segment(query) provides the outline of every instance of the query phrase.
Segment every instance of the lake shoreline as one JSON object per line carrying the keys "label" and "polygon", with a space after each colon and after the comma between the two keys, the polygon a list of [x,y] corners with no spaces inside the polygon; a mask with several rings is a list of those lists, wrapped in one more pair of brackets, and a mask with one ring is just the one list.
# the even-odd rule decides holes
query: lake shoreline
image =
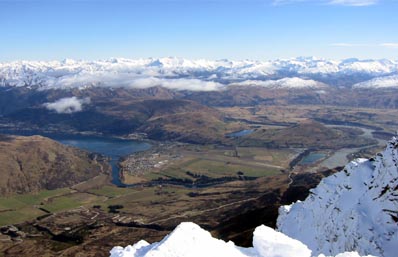
{"label": "lake shoreline", "polygon": [[158,143],[147,139],[131,139],[127,137],[115,136],[109,136],[92,133],[88,134],[76,133],[71,134],[51,133],[47,133],[35,130],[24,131],[18,130],[0,130],[0,134],[24,136],[31,136],[38,135],[47,137],[57,142],[71,147],[75,147],[88,152],[100,154],[107,158],[112,170],[110,175],[111,183],[118,187],[127,187],[132,185],[123,183],[120,173],[119,163],[121,158],[134,153],[148,150],[149,148]]}

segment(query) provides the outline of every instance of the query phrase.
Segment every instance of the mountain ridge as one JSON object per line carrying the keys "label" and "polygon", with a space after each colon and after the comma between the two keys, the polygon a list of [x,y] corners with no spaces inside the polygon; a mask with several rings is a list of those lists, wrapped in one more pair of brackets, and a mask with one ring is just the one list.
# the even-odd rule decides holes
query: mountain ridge
{"label": "mountain ridge", "polygon": [[210,234],[193,223],[182,223],[171,233],[159,242],[150,244],[142,240],[132,246],[123,247],[117,246],[110,251],[111,257],[139,257],[160,256],[165,257],[198,256],[286,257],[295,256],[305,257],[316,256],[322,257],[329,256],[347,257],[368,256],[393,257],[398,250],[398,231],[397,227],[398,219],[398,175],[398,137],[393,137],[384,151],[369,159],[358,159],[349,163],[343,170],[323,179],[315,189],[310,190],[310,194],[303,202],[299,201],[291,205],[280,207],[277,223],[278,231],[263,225],[256,228],[253,238],[253,248],[244,248],[235,246],[233,242],[226,242],[212,238]]}
{"label": "mountain ridge", "polygon": [[[271,85],[281,79],[288,78],[310,79],[323,84],[335,85],[337,79],[347,87],[383,76],[398,75],[398,61],[382,59],[378,60],[368,60],[348,59],[339,61],[310,57],[303,57],[265,61],[244,60],[240,61],[228,60],[207,60],[203,59],[195,60],[168,57],[164,58],[131,59],[117,58],[95,61],[70,60],[58,61],[19,61],[0,63],[0,87],[26,87],[40,90],[77,88],[81,89],[93,87],[113,87],[146,88],[160,85],[174,90],[211,91],[221,90],[233,83],[241,83],[247,81],[264,81]],[[289,88],[289,84],[279,83],[285,88]]]}
{"label": "mountain ridge", "polygon": [[65,146],[48,138],[40,136],[32,136],[28,137],[20,136],[0,135],[0,174],[2,178],[0,182],[0,196],[7,196],[15,194],[37,192],[44,189],[48,190],[71,186],[87,180],[101,174],[109,174],[110,167],[104,158],[96,154],[91,154],[87,152],[76,148]]}
{"label": "mountain ridge", "polygon": [[[263,225],[256,228],[253,234],[253,247],[245,248],[237,246],[231,241],[227,242],[213,238],[210,233],[204,230],[194,223],[187,222],[183,222],[172,232],[161,241],[156,243],[150,244],[143,240],[138,242],[132,246],[130,245],[124,248],[119,246],[114,247],[110,252],[110,257],[202,257],[200,256],[215,257],[225,256],[232,257],[289,257],[293,256],[306,257],[314,256],[308,248],[302,243],[270,228]],[[347,252],[336,255],[336,257],[361,257],[355,252]],[[323,254],[317,257],[325,257]]]}
{"label": "mountain ridge", "polygon": [[331,254],[336,254],[343,251],[357,251],[361,254],[369,254],[388,257],[395,255],[398,250],[398,231],[397,227],[398,217],[398,196],[397,192],[398,186],[398,138],[394,137],[383,152],[370,159],[358,159],[348,164],[342,171],[322,180],[320,184],[314,189],[310,190],[310,194],[305,201],[295,203],[289,206],[280,207],[277,223],[278,230],[293,238],[300,240],[316,253]]}

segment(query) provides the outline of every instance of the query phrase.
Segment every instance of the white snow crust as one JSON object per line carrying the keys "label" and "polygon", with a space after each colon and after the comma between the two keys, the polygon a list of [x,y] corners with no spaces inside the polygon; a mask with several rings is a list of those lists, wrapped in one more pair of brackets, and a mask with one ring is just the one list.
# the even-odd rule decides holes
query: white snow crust
{"label": "white snow crust", "polygon": [[[236,246],[233,242],[226,242],[213,238],[210,233],[202,229],[198,225],[188,222],[180,224],[173,232],[164,238],[161,242],[150,244],[142,240],[132,246],[123,247],[117,246],[110,251],[110,257],[308,257],[312,256],[311,251],[302,243],[270,228],[263,225],[257,228],[254,233],[253,242],[254,247],[250,248],[244,248]],[[361,257],[356,253],[349,252],[336,255],[339,257]]]}
{"label": "white snow crust", "polygon": [[241,61],[223,60],[191,60],[180,58],[169,57],[165,58],[132,59],[116,58],[106,60],[92,61],[72,60],[68,59],[61,61],[20,61],[0,63],[0,87],[24,87],[41,90],[78,88],[83,89],[91,87],[115,87],[144,88],[160,86],[174,90],[207,91],[221,90],[229,85],[239,83],[243,85],[256,84],[278,88],[304,88],[317,86],[320,84],[319,79],[323,78],[325,84],[328,76],[343,76],[353,74],[357,77],[364,76],[364,80],[383,76],[398,75],[398,62],[389,60],[366,60],[350,59],[339,61],[328,60],[312,57],[304,57],[265,61],[257,61],[245,60]]}
{"label": "white snow crust", "polygon": [[286,78],[275,80],[266,80],[262,81],[256,80],[248,80],[238,83],[233,84],[233,85],[242,86],[258,86],[277,89],[280,88],[288,88],[292,89],[297,88],[295,89],[308,88],[317,88],[326,87],[327,85],[323,83],[314,80],[308,79],[303,79],[296,77],[292,77],[294,78]]}
{"label": "white snow crust", "polygon": [[290,206],[280,207],[277,225],[279,231],[306,244],[315,254],[335,255],[345,251],[356,251],[363,255],[370,254],[377,256],[394,257],[398,254],[398,138],[393,138],[388,144],[384,152],[371,159],[358,159],[348,164],[342,171],[322,180],[318,186],[312,190],[305,201],[295,203]]}

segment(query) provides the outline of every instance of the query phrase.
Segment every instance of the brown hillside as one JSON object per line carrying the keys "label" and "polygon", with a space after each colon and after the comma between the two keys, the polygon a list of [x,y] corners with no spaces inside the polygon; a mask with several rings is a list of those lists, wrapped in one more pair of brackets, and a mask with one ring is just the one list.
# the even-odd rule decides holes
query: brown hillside
{"label": "brown hillside", "polygon": [[108,165],[101,161],[97,161],[97,156],[75,148],[65,146],[50,139],[39,136],[24,137],[20,136],[10,136],[0,135],[0,174],[1,178],[0,183],[0,195],[8,195],[18,193],[22,193],[35,192],[44,189],[52,189],[70,186],[86,180],[95,176],[108,170]]}
{"label": "brown hillside", "polygon": [[281,129],[258,129],[253,133],[239,140],[241,145],[261,145],[273,148],[287,148],[291,147],[306,148],[313,148],[320,149],[324,148],[331,149],[337,149],[345,147],[357,147],[367,145],[375,144],[375,141],[360,136],[362,132],[357,129],[339,129],[327,127],[320,123],[310,120],[309,120]]}

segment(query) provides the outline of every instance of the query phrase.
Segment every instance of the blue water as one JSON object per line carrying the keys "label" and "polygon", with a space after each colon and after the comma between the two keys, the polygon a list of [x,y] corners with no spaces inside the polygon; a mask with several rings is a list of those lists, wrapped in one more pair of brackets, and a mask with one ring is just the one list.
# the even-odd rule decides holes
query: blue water
{"label": "blue water", "polygon": [[79,137],[71,138],[71,136],[65,137],[51,137],[55,140],[63,144],[76,147],[82,149],[93,152],[99,153],[106,156],[110,158],[109,162],[112,167],[112,183],[118,186],[126,186],[120,179],[119,172],[119,168],[117,165],[120,157],[121,157],[137,152],[148,150],[151,146],[150,144],[145,142],[132,140],[127,140],[111,138],[89,137]]}
{"label": "blue water", "polygon": [[5,134],[24,135],[22,136],[40,135],[45,136],[66,145],[73,146],[91,152],[98,153],[110,158],[109,162],[112,168],[112,183],[118,186],[124,187],[128,185],[121,182],[119,175],[119,168],[117,165],[120,157],[126,156],[133,153],[147,150],[152,147],[149,143],[141,141],[120,139],[116,138],[111,138],[91,136],[74,135],[54,134],[41,133],[37,131],[24,131],[2,130],[0,132]]}
{"label": "blue water", "polygon": [[231,133],[226,135],[228,137],[241,137],[247,135],[248,135],[254,132],[254,130],[252,129],[245,129],[247,130],[243,130]]}
{"label": "blue water", "polygon": [[314,163],[326,157],[326,154],[322,153],[310,153],[302,159],[299,163],[299,164],[304,165],[309,165]]}

